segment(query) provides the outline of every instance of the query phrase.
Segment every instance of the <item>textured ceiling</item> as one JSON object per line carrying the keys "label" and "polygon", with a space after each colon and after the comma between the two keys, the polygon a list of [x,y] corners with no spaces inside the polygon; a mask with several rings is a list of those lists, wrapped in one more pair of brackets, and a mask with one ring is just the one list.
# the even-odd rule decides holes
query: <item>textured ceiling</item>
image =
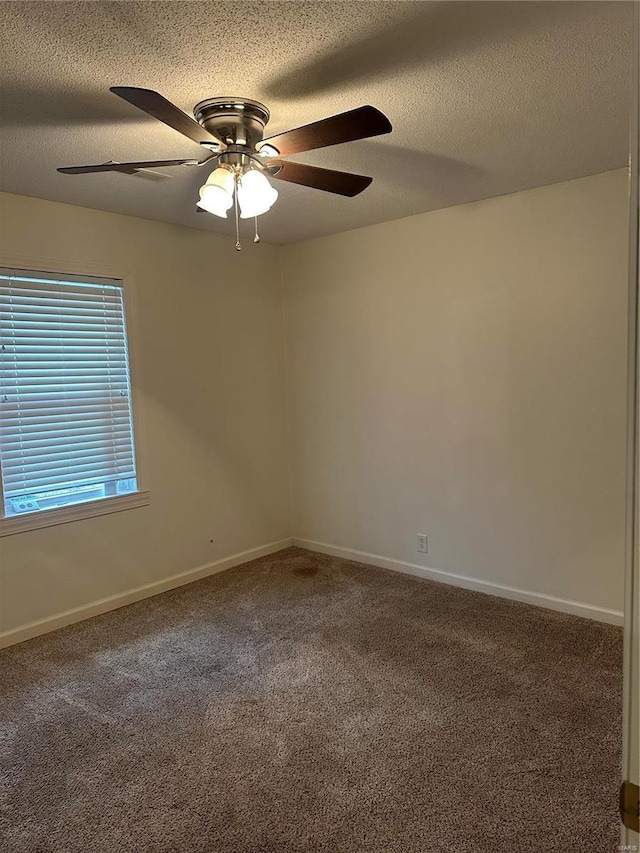
{"label": "textured ceiling", "polygon": [[263,239],[285,243],[618,168],[626,164],[632,2],[344,2],[173,2],[0,2],[0,188],[7,191],[229,233],[231,223],[193,211],[204,170],[165,169],[166,181],[119,174],[59,175],[55,167],[120,160],[198,157],[198,146],[109,93],[109,85],[129,85],[155,89],[190,114],[195,102],[213,95],[243,96],[265,102],[273,114],[267,131],[272,134],[370,102],[387,114],[395,127],[391,135],[319,150],[292,159],[373,176],[374,184],[352,200],[275,181],[281,197],[260,222]]}

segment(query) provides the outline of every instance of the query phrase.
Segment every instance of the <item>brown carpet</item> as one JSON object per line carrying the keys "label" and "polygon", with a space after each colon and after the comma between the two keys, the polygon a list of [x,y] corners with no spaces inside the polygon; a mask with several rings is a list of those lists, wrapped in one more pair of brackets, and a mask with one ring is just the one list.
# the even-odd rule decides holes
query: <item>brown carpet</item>
{"label": "brown carpet", "polygon": [[570,849],[610,853],[619,845],[616,803],[620,757],[621,631],[616,628],[296,549],[291,549],[1,652],[0,803],[1,853],[372,853],[566,853]]}

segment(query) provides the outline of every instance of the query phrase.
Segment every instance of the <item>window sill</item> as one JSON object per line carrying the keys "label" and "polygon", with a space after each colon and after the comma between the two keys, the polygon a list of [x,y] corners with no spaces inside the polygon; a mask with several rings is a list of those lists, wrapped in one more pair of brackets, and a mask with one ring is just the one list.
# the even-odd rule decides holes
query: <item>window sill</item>
{"label": "window sill", "polygon": [[91,501],[63,508],[44,510],[19,516],[0,518],[0,537],[34,530],[66,523],[144,506],[150,503],[150,491],[139,491],[131,494]]}

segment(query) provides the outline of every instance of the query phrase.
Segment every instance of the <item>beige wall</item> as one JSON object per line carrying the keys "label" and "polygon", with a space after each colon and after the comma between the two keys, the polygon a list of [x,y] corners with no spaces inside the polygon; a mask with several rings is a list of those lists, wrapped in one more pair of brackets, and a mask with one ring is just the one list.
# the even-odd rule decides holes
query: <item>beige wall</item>
{"label": "beige wall", "polygon": [[0,265],[17,257],[46,267],[47,260],[106,274],[114,268],[136,274],[137,328],[131,329],[142,385],[150,506],[0,539],[0,633],[152,582],[289,536],[287,467],[284,429],[282,315],[279,247],[249,244],[237,254],[231,240],[201,231],[7,194],[0,196]]}
{"label": "beige wall", "polygon": [[[623,591],[626,352],[627,174],[623,170],[400,220],[283,248],[294,536],[371,553],[536,593],[621,611]],[[429,554],[416,553],[416,532],[429,534]]]}

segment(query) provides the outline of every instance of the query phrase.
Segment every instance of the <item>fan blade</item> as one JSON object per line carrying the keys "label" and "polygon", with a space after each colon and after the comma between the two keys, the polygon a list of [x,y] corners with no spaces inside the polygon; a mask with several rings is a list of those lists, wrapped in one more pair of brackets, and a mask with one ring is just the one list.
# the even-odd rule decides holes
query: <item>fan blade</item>
{"label": "fan blade", "polygon": [[384,114],[372,106],[363,106],[356,109],[303,126],[263,140],[262,142],[274,146],[283,157],[337,144],[363,139],[391,132],[392,125]]}
{"label": "fan blade", "polygon": [[216,142],[218,141],[193,119],[157,92],[143,88],[129,87],[111,87],[110,91],[187,137],[199,144],[204,143]]}
{"label": "fan blade", "polygon": [[[293,162],[283,162],[272,160],[267,162],[267,172],[274,178],[309,187],[345,196],[352,197],[360,193],[373,182],[371,177],[321,168]],[[270,171],[277,166],[279,171]]]}
{"label": "fan blade", "polygon": [[126,174],[135,174],[136,171],[142,169],[150,169],[169,166],[186,165],[199,165],[199,161],[194,159],[179,159],[177,160],[166,160],[117,163],[112,162],[98,165],[67,167],[58,168],[57,171],[64,174],[81,174],[114,171]]}

